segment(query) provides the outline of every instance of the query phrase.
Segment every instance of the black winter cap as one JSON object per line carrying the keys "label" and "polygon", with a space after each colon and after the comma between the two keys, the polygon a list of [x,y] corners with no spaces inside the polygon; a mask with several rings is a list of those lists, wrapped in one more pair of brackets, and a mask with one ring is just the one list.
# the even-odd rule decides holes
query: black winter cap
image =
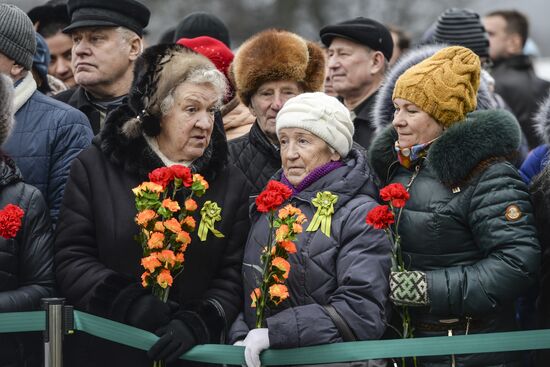
{"label": "black winter cap", "polygon": [[186,16],[176,27],[174,37],[174,42],[177,42],[181,38],[194,38],[202,36],[208,36],[223,42],[228,47],[230,47],[230,38],[228,29],[221,19],[212,14],[205,12],[195,12]]}
{"label": "black winter cap", "polygon": [[374,20],[362,17],[359,17],[332,25],[325,26],[320,31],[321,40],[325,46],[329,47],[334,37],[347,39],[364,45],[374,50],[381,52],[388,61],[390,60],[393,52],[393,40],[389,31],[384,25]]}
{"label": "black winter cap", "polygon": [[131,30],[142,36],[143,30],[148,24],[150,16],[150,11],[145,5],[135,0],[69,0],[67,6],[71,22],[69,26],[64,28],[63,32],[68,33],[77,28],[102,26],[107,27],[116,27],[121,26]]}
{"label": "black winter cap", "polygon": [[69,24],[70,20],[67,9],[67,0],[50,0],[43,5],[32,8],[27,14],[33,23],[40,22],[40,26],[42,27],[47,24],[53,22],[58,22],[66,24]]}
{"label": "black winter cap", "polygon": [[467,9],[450,8],[443,12],[438,19],[433,36],[433,42],[445,43],[451,45],[456,45],[466,47],[470,49],[480,57],[489,57],[489,41],[484,27],[481,22],[479,14]]}

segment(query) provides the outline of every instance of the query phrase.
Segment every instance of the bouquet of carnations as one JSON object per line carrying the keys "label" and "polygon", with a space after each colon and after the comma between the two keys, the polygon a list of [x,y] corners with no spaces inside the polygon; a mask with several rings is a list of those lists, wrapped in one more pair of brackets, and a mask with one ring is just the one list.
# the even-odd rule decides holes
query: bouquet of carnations
{"label": "bouquet of carnations", "polygon": [[[135,201],[138,212],[134,220],[141,229],[136,239],[141,244],[143,251],[143,256],[141,264],[145,270],[141,277],[143,287],[151,287],[152,293],[165,302],[174,279],[183,268],[184,254],[191,241],[190,233],[196,229],[196,222],[193,215],[199,207],[193,197],[201,197],[209,187],[208,182],[199,174],[192,174],[190,168],[180,165],[169,166],[156,169],[149,174],[149,181],[141,184],[132,190],[135,195]],[[215,222],[221,220],[221,210],[215,202],[206,201],[201,210],[201,221],[199,225],[200,239],[204,241],[209,230],[217,237],[224,237],[221,233],[214,228]],[[184,189],[189,192],[182,205],[176,200],[176,194]]]}
{"label": "bouquet of carnations", "polygon": [[[405,272],[406,270],[403,258],[401,244],[401,238],[398,232],[400,218],[403,208],[410,196],[406,188],[401,183],[394,183],[386,186],[380,190],[380,198],[388,204],[383,205],[379,205],[368,212],[366,219],[366,223],[377,229],[383,229],[388,237],[392,245],[392,272]],[[402,332],[399,332],[403,338],[413,338],[413,332],[409,311],[407,306],[401,306]],[[416,366],[416,358],[414,361]]]}
{"label": "bouquet of carnations", "polygon": [[262,328],[264,320],[266,308],[276,307],[290,296],[285,282],[290,272],[290,264],[288,260],[289,255],[297,252],[295,242],[297,234],[302,233],[302,224],[307,220],[304,214],[297,208],[289,204],[275,212],[291,195],[292,191],[285,185],[277,181],[271,180],[264,191],[260,193],[256,200],[257,211],[268,215],[269,233],[267,245],[263,250],[261,256],[261,266],[259,270],[261,274],[259,285],[252,292],[250,296],[252,300],[251,307],[256,308],[256,328]]}

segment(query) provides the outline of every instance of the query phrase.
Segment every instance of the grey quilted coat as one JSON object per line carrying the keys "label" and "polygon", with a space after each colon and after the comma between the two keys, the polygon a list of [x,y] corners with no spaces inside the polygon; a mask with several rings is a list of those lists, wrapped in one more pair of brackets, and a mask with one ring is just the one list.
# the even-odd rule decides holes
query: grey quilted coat
{"label": "grey quilted coat", "polygon": [[[329,191],[339,197],[334,207],[330,239],[319,230],[315,232],[305,232],[308,222],[304,223],[304,231],[296,241],[297,253],[289,256],[291,268],[287,283],[290,297],[277,308],[272,310],[267,320],[271,348],[286,348],[338,342],[344,341],[334,322],[322,306],[331,305],[344,320],[358,340],[379,339],[386,328],[387,300],[389,290],[388,279],[391,264],[390,255],[390,244],[382,230],[376,230],[365,223],[365,217],[369,210],[377,205],[378,190],[374,184],[365,156],[359,150],[353,149],[344,161],[345,165],[329,173],[289,200],[301,210],[311,222],[316,210],[311,201],[319,191]],[[255,323],[255,309],[251,308],[250,295],[260,274],[249,265],[260,265],[260,249],[267,244],[268,228],[266,217],[257,213],[254,204],[251,208],[252,225],[245,250],[243,270],[245,306],[244,312],[232,326],[230,341],[242,340]],[[280,172],[275,175],[275,179],[280,178]]]}

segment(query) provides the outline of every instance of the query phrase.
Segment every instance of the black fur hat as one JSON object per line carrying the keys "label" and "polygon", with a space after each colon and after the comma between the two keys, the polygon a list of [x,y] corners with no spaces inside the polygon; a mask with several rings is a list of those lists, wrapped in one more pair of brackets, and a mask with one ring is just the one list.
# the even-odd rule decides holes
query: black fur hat
{"label": "black fur hat", "polygon": [[134,77],[128,99],[128,103],[136,117],[129,120],[123,125],[123,132],[129,136],[138,136],[142,131],[151,137],[160,134],[161,103],[171,90],[187,78],[190,73],[198,69],[211,70],[217,70],[213,63],[205,57],[183,46],[175,44],[161,44],[147,48],[137,60],[134,69]]}

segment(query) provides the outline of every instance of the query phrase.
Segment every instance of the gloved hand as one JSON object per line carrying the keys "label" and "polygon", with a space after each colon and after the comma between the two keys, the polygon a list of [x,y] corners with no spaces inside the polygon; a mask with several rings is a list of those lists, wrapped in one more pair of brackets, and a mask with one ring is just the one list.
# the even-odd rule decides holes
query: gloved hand
{"label": "gloved hand", "polygon": [[391,272],[390,277],[390,299],[394,304],[402,306],[425,306],[429,304],[427,285],[426,273],[419,271],[404,271],[402,272]]}
{"label": "gloved hand", "polygon": [[178,308],[178,303],[171,301],[165,303],[155,296],[151,294],[145,294],[136,299],[128,309],[125,320],[126,323],[132,326],[152,332],[165,325],[170,321],[173,312],[175,312]]}
{"label": "gloved hand", "polygon": [[167,325],[158,329],[155,334],[161,338],[151,347],[147,353],[148,357],[154,360],[164,360],[168,363],[176,361],[182,354],[196,345],[196,339],[192,331],[182,320],[176,319],[172,319]]}
{"label": "gloved hand", "polygon": [[245,360],[248,367],[261,367],[260,354],[263,350],[268,349],[270,345],[268,329],[266,328],[251,329],[243,341],[243,345],[245,346]]}

